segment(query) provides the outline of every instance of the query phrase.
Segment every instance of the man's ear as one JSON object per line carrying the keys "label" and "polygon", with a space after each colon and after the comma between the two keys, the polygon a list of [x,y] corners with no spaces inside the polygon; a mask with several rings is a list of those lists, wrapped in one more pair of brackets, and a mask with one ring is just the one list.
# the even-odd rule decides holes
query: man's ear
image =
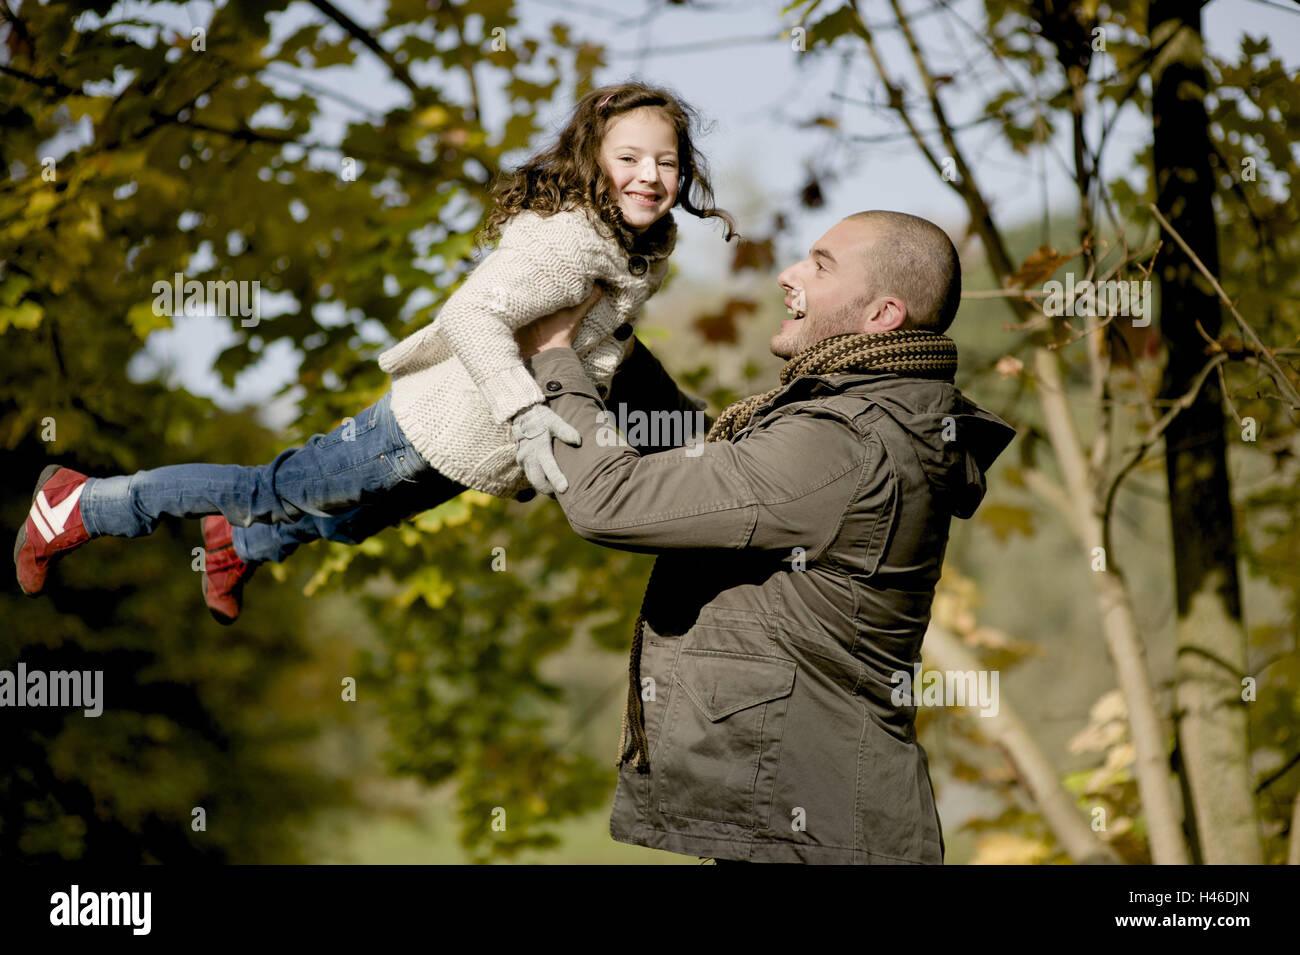
{"label": "man's ear", "polygon": [[864,331],[868,334],[890,331],[903,327],[908,317],[906,306],[899,298],[891,296],[887,296],[874,300],[868,307]]}

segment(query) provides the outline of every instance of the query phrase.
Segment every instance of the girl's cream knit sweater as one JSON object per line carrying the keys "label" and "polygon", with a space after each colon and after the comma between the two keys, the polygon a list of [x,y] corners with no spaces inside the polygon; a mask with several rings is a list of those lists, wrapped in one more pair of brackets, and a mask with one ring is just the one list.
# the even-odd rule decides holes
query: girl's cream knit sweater
{"label": "girl's cream knit sweater", "polygon": [[480,262],[431,323],[380,354],[379,366],[392,376],[392,411],[405,435],[432,467],[461,484],[501,497],[512,497],[531,486],[516,462],[509,420],[519,410],[544,400],[544,394],[522,362],[514,330],[556,310],[578,304],[589,295],[596,280],[602,280],[606,292],[580,325],[572,345],[595,384],[606,387],[631,345],[630,328],[614,336],[616,328],[636,321],[641,306],[663,283],[677,232],[670,218],[662,240],[643,255],[629,255],[613,235],[604,235],[593,214],[579,208],[544,216],[529,211],[518,214],[502,227],[499,245]]}

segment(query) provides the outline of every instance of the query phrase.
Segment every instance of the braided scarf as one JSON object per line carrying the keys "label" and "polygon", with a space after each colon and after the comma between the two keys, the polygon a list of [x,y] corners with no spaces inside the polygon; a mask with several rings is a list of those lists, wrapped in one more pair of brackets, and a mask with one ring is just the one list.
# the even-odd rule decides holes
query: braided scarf
{"label": "braided scarf", "polygon": [[[845,334],[823,339],[789,360],[779,374],[781,385],[766,392],[743,399],[728,407],[716,420],[706,438],[707,442],[728,440],[748,423],[754,412],[799,377],[808,375],[878,373],[953,381],[957,367],[956,343],[945,335],[918,329],[897,330],[873,334]],[[656,559],[636,623],[630,655],[628,695],[624,711],[618,765],[631,761],[639,773],[649,772],[649,753],[641,694],[640,666],[646,607],[659,563]]]}

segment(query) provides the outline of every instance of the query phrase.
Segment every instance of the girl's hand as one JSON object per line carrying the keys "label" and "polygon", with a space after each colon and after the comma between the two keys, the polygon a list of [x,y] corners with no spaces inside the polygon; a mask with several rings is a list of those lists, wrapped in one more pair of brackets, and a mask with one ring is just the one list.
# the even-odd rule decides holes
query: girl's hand
{"label": "girl's hand", "polygon": [[543,403],[523,409],[512,419],[511,428],[516,444],[516,460],[530,483],[541,493],[553,496],[568,490],[568,484],[555,459],[551,439],[556,438],[574,446],[581,446],[581,433]]}
{"label": "girl's hand", "polygon": [[562,309],[522,326],[515,331],[515,337],[520,349],[521,358],[526,358],[551,348],[571,347],[578,327],[589,311],[600,299],[604,291],[598,283],[586,300],[573,307]]}

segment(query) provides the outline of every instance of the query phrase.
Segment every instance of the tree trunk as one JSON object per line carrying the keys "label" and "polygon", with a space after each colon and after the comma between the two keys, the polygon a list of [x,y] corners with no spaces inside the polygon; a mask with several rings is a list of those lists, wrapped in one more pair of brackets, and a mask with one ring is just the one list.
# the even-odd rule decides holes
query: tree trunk
{"label": "tree trunk", "polygon": [[[1191,405],[1174,419],[1166,431],[1166,468],[1173,543],[1176,601],[1175,722],[1182,769],[1191,801],[1185,809],[1204,863],[1215,864],[1259,864],[1263,858],[1249,762],[1248,721],[1240,683],[1246,671],[1246,641],[1243,627],[1221,395],[1216,377],[1210,376]],[[1211,272],[1218,274],[1217,236],[1212,201],[1215,179],[1211,165],[1199,5],[1182,0],[1151,0],[1148,34],[1154,44],[1174,29],[1181,33],[1168,47],[1172,58],[1154,78],[1153,149],[1157,206]],[[1198,319],[1207,336],[1219,336],[1221,308],[1213,290],[1175,243],[1166,243],[1155,266],[1161,293],[1160,328],[1169,352],[1161,396],[1172,399],[1187,392],[1206,360],[1205,341],[1195,325]]]}
{"label": "tree trunk", "polygon": [[[1118,574],[1107,555],[1105,569],[1087,570],[1098,606],[1103,635],[1128,712],[1129,726],[1136,753],[1134,773],[1145,818],[1153,862],[1159,865],[1187,865],[1190,861],[1182,831],[1185,809],[1178,802],[1170,773],[1166,726],[1160,714],[1133,606],[1131,586]],[[1034,349],[1034,364],[1045,427],[1062,474],[1067,501],[1075,508],[1071,526],[1076,529],[1086,557],[1104,551],[1104,529],[1094,503],[1098,497],[1067,403],[1058,354],[1040,346]]]}
{"label": "tree trunk", "polygon": [[1300,794],[1297,794],[1293,807],[1292,821],[1287,864],[1292,865],[1300,865]]}
{"label": "tree trunk", "polygon": [[[1056,771],[1003,691],[995,715],[974,718],[983,735],[1001,748],[1012,761],[1030,798],[1057,840],[1074,862],[1081,864],[1118,864],[1122,862],[1116,851],[1093,831],[1088,818],[1078,807],[1074,798],[1061,782]],[[923,655],[934,663],[936,669],[973,672],[979,669],[979,663],[957,636],[932,622],[929,627],[923,645]]]}

